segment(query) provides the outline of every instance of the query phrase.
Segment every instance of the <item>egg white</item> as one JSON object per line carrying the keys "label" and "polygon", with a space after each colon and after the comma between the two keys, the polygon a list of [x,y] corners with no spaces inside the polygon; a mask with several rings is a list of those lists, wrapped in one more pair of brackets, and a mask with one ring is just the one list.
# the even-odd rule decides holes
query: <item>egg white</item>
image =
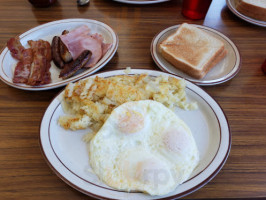
{"label": "egg white", "polygon": [[163,195],[172,191],[180,184],[187,180],[199,161],[199,155],[197,147],[192,134],[188,126],[172,111],[159,102],[148,100],[142,100],[144,101],[127,102],[114,109],[102,127],[89,143],[89,159],[93,170],[102,181],[111,187],[125,191],[139,191],[147,193],[151,195]]}

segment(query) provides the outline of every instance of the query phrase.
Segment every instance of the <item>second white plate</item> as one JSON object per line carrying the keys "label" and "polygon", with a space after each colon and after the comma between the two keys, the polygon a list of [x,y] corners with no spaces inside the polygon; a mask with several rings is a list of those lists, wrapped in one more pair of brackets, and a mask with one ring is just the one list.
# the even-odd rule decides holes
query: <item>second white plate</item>
{"label": "second white plate", "polygon": [[240,0],[226,0],[227,5],[230,10],[237,16],[243,20],[244,20],[252,24],[258,25],[259,26],[266,27],[266,21],[263,21],[252,18],[241,13],[236,9],[236,6],[239,1]]}
{"label": "second white plate", "polygon": [[[146,200],[151,199],[171,199],[183,197],[197,190],[209,182],[218,173],[225,163],[229,154],[231,145],[231,135],[228,122],[221,108],[214,99],[198,86],[190,82],[186,81],[187,86],[186,90],[188,101],[197,102],[199,106],[198,110],[186,111],[176,107],[175,111],[180,118],[186,122],[191,129],[200,153],[200,162],[192,174],[189,180],[179,186],[172,192],[163,196],[151,196],[143,193],[135,192],[124,192],[111,188],[103,183],[92,171],[89,162],[89,156],[87,150],[86,144],[82,141],[82,137],[86,134],[88,130],[70,131],[64,129],[57,124],[59,116],[65,115],[61,103],[63,91],[50,103],[43,117],[40,127],[40,145],[45,159],[57,175],[72,187],[88,195],[102,199],[142,199]],[[137,70],[131,70],[130,75],[146,73],[151,76],[157,77],[161,75],[170,76],[180,79],[179,77],[165,73],[160,71],[135,69]],[[107,77],[126,74],[123,70],[117,70],[96,74],[100,77]],[[90,76],[95,77],[96,75]]]}
{"label": "second white plate", "polygon": [[171,64],[163,58],[159,50],[159,44],[164,40],[170,35],[173,34],[180,25],[172,26],[162,31],[155,36],[151,44],[151,54],[153,59],[159,68],[164,71],[174,74],[178,75],[198,85],[214,85],[222,83],[231,79],[239,72],[240,68],[241,60],[239,51],[235,44],[227,37],[223,34],[211,28],[199,25],[192,24],[195,26],[207,32],[213,36],[221,40],[225,44],[225,48],[227,52],[226,57],[209,71],[207,75],[202,79],[196,79],[188,75],[177,69]]}

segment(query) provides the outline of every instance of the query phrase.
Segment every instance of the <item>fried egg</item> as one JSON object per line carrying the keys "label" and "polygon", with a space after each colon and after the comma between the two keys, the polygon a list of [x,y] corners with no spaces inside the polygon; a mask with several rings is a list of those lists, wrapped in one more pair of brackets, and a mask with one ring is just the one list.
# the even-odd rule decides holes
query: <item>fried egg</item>
{"label": "fried egg", "polygon": [[102,127],[92,139],[89,144],[89,158],[91,167],[98,177],[107,185],[118,190],[125,191],[138,191],[154,195],[164,195],[174,190],[180,184],[187,180],[199,162],[199,153],[194,139],[189,127],[172,111],[159,102],[148,100],[126,102],[115,109],[114,109]]}

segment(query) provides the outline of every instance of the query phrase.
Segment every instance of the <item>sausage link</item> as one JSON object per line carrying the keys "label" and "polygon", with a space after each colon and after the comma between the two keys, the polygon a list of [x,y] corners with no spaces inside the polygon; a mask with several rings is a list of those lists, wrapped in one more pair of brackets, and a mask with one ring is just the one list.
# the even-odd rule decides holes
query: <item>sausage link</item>
{"label": "sausage link", "polygon": [[90,59],[92,54],[92,52],[88,50],[86,50],[82,52],[78,58],[69,63],[65,64],[64,68],[61,71],[59,77],[63,79],[66,79],[70,77],[75,74],[78,70],[84,67]]}
{"label": "sausage link", "polygon": [[60,38],[58,36],[54,36],[52,42],[51,49],[52,55],[52,59],[56,66],[61,69],[62,67],[63,69],[64,63],[62,59],[61,59],[59,46]]}

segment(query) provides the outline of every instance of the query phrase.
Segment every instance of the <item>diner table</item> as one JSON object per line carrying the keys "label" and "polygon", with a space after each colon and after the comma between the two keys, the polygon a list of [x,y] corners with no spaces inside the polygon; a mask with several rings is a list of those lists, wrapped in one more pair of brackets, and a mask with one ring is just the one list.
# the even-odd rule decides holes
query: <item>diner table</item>
{"label": "diner table", "polygon": [[[199,20],[192,20],[185,17],[181,14],[182,0],[172,0],[160,3],[141,5],[123,3],[111,0],[91,0],[88,6],[78,6],[76,0],[58,0],[49,7],[42,8],[33,6],[26,0],[0,0],[0,47],[4,49],[9,38],[19,35],[34,27],[57,20],[76,18],[93,19],[104,23],[113,28],[119,39],[118,49],[113,58],[102,68],[98,72],[127,68],[161,70],[152,59],[150,48],[153,38],[161,31],[171,26],[181,24],[185,22],[193,24],[203,25],[214,29],[224,34],[234,42],[240,52],[241,60],[239,72],[231,79],[219,84],[200,87],[216,100],[223,110],[227,118],[230,128],[232,143],[230,152],[227,161],[218,174],[210,180],[207,184],[183,198],[188,199],[266,199],[266,77],[261,68],[262,64],[266,58],[266,27],[255,25],[243,20],[230,11],[225,0],[213,0],[205,19]],[[58,200],[95,199],[73,188],[59,178],[49,166],[43,156],[39,141],[40,133],[40,124],[45,111],[52,100],[65,86],[41,91],[28,91],[12,87],[0,80],[0,200],[15,199],[30,199],[35,200],[54,199]]]}

